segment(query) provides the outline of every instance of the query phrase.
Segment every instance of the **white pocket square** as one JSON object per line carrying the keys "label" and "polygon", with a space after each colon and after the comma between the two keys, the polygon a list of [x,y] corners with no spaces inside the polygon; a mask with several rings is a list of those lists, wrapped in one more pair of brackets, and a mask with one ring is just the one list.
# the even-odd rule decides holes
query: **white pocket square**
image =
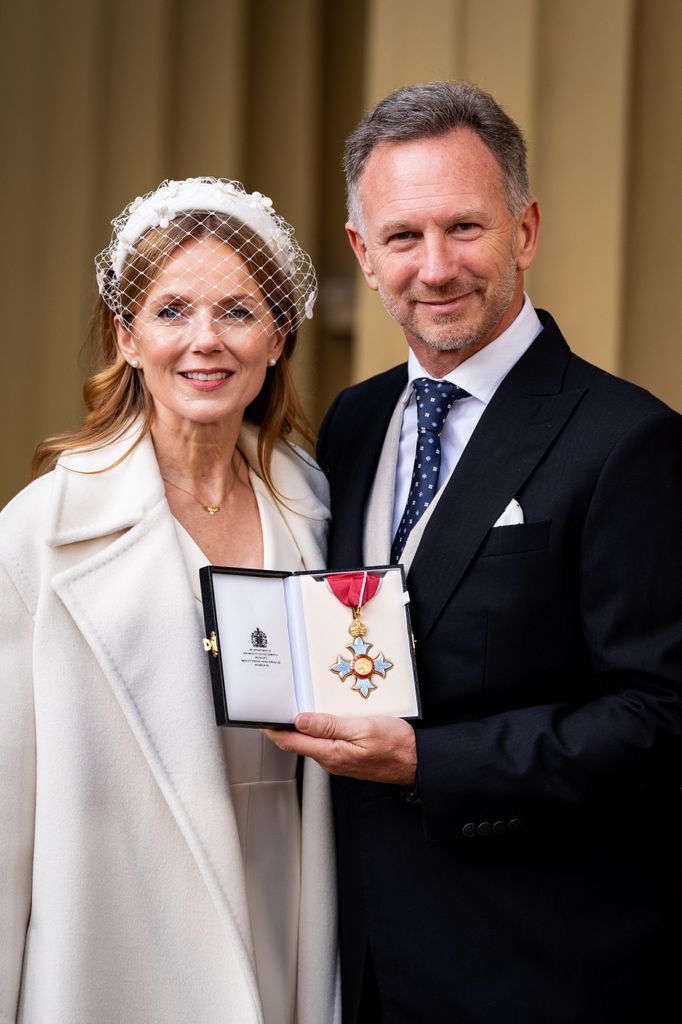
{"label": "white pocket square", "polygon": [[524,516],[523,511],[519,503],[516,499],[512,499],[507,506],[504,511],[494,523],[493,528],[497,527],[517,525],[524,523]]}

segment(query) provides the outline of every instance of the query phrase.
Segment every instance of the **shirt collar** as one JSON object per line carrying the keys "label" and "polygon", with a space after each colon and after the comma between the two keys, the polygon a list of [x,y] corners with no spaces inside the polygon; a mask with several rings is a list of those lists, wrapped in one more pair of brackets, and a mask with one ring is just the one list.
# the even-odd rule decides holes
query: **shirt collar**
{"label": "shirt collar", "polygon": [[[523,308],[510,326],[501,334],[442,378],[455,384],[485,404],[489,402],[498,386],[542,330],[542,325],[528,296],[524,293]],[[402,399],[406,404],[413,393],[412,385],[415,378],[430,376],[423,368],[411,349],[408,356],[408,384]]]}

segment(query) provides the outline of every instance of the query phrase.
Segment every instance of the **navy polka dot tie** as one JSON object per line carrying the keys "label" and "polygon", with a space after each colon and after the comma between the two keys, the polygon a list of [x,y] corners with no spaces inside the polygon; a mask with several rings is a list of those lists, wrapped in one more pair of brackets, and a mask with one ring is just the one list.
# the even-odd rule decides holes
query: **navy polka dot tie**
{"label": "navy polka dot tie", "polygon": [[441,460],[440,434],[449,411],[456,400],[470,396],[467,392],[451,382],[419,378],[414,380],[413,385],[417,404],[418,432],[415,460],[407,502],[392,545],[391,559],[394,563],[399,561],[411,529],[417,524],[436,494]]}

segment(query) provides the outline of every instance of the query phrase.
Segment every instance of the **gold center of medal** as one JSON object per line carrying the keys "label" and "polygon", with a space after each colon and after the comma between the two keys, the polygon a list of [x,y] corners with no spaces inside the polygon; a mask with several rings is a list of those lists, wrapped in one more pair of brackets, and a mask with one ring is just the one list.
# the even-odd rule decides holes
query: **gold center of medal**
{"label": "gold center of medal", "polygon": [[357,677],[366,678],[370,676],[374,669],[374,663],[372,659],[365,655],[360,655],[353,660],[352,667],[352,671]]}

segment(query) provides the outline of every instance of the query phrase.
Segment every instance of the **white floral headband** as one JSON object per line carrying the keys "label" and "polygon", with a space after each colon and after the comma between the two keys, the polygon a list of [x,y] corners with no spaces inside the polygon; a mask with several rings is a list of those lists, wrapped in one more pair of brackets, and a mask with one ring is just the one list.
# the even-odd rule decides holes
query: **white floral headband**
{"label": "white floral headband", "polygon": [[[289,315],[290,329],[298,328],[304,319],[311,319],[317,294],[317,280],[311,259],[296,241],[293,228],[274,211],[272,200],[259,192],[247,193],[241,182],[205,176],[177,181],[165,180],[155,190],[135,199],[112,221],[113,231],[111,242],[95,259],[97,283],[101,296],[112,311],[120,314],[125,306],[121,285],[126,265],[136,252],[137,245],[151,229],[165,229],[180,215],[192,214],[193,223],[200,223],[211,213],[230,218],[249,229],[262,243],[261,250],[267,260],[273,259],[288,283],[293,310]],[[235,232],[229,243],[231,248],[239,254],[242,243]],[[267,284],[262,287],[267,296]]]}

